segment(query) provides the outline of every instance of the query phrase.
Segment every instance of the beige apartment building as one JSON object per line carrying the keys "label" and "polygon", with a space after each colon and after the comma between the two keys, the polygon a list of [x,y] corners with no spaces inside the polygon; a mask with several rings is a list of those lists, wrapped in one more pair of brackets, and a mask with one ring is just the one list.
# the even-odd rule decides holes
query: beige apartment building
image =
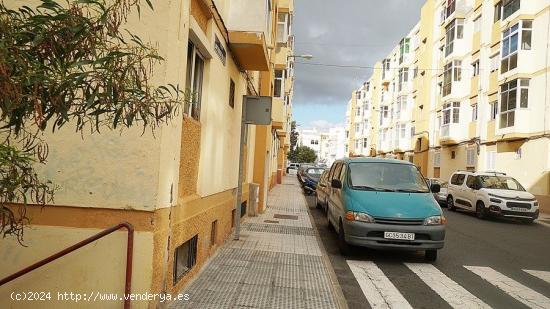
{"label": "beige apartment building", "polygon": [[[230,235],[234,223],[239,151],[239,144],[243,95],[273,96],[272,123],[266,126],[248,126],[245,149],[242,209],[246,215],[249,183],[260,184],[260,211],[265,208],[267,190],[279,181],[286,165],[286,156],[290,143],[289,136],[293,87],[293,37],[291,33],[293,0],[186,0],[181,1],[154,1],[154,10],[142,8],[140,18],[137,12],[132,12],[125,26],[144,40],[154,44],[165,61],[155,68],[155,84],[181,84],[199,96],[195,103],[184,107],[178,118],[158,129],[154,135],[139,128],[81,136],[69,127],[45,135],[50,148],[48,163],[40,169],[40,174],[60,186],[54,204],[43,207],[27,207],[31,222],[25,232],[25,248],[11,238],[0,239],[0,279],[118,223],[126,221],[134,226],[134,233],[132,293],[177,293],[192,279],[221,243]],[[126,259],[126,233],[121,230],[0,287],[0,307],[4,307],[12,291],[55,291],[123,293]],[[155,308],[158,301],[133,301],[134,308]],[[121,308],[122,301],[101,303],[104,308]],[[12,6],[30,5],[28,1],[11,0],[5,2]],[[36,302],[17,303],[18,308],[34,307]],[[60,303],[50,302],[39,306],[56,308]],[[78,307],[89,307],[95,304],[82,302]]]}
{"label": "beige apartment building", "polygon": [[[516,178],[540,200],[542,209],[550,211],[550,103],[548,94],[550,86],[548,79],[550,55],[548,50],[550,3],[544,0],[427,0],[422,9],[420,20],[382,62],[382,69],[374,69],[372,79],[382,71],[381,82],[375,84],[383,90],[374,100],[380,102],[379,121],[368,120],[375,126],[371,139],[377,134],[376,152],[378,156],[392,157],[411,161],[418,165],[425,176],[448,179],[455,170],[494,170],[504,172]],[[349,154],[368,154],[358,151],[356,116],[362,113],[357,104],[348,104]],[[408,41],[410,59],[401,61],[401,56],[406,49],[401,46]],[[405,81],[404,87],[395,87]],[[408,77],[403,74],[408,68]]]}

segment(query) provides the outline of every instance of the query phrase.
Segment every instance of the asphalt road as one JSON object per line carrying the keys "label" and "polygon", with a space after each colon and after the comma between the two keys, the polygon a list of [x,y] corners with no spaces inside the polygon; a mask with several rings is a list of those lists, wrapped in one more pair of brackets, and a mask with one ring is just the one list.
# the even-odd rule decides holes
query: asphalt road
{"label": "asphalt road", "polygon": [[[416,274],[404,263],[425,263],[422,252],[378,251],[355,247],[351,256],[344,257],[338,252],[336,234],[328,230],[326,216],[322,210],[315,208],[315,198],[307,195],[308,206],[348,304],[349,308],[369,308],[372,303],[377,301],[375,296],[365,296],[358,281],[366,282],[351,271],[348,260],[362,261],[376,265],[395,288],[381,288],[382,297],[390,306],[395,295],[403,298],[414,308],[445,308],[460,307],[463,303],[459,296],[468,294],[485,305],[495,308],[550,308],[550,227],[539,224],[528,225],[516,222],[492,219],[480,220],[470,214],[461,212],[452,212],[444,208],[444,212],[447,219],[445,248],[439,251],[438,260],[432,264],[439,271],[431,285],[427,273]],[[493,276],[495,271],[514,281],[503,283]],[[484,273],[478,274],[464,266],[481,266]],[[537,278],[524,270],[542,271]],[[443,287],[443,291],[435,292],[434,286]],[[452,284],[442,283],[446,276]]]}

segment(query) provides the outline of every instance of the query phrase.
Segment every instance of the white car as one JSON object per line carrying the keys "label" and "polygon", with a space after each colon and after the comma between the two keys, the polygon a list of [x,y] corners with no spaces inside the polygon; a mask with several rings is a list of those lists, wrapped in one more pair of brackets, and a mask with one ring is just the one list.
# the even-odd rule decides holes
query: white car
{"label": "white car", "polygon": [[539,215],[539,204],[534,195],[526,191],[522,185],[515,179],[503,173],[491,172],[479,172],[457,171],[451,177],[448,188],[447,203],[448,210],[454,210],[458,208],[474,212],[478,218],[482,219],[489,215],[503,217],[518,218],[527,223],[533,222]]}
{"label": "white car", "polygon": [[433,194],[437,202],[442,205],[445,205],[447,200],[448,184],[448,182],[442,180],[437,178],[428,178],[427,181],[428,181],[428,185],[431,187],[432,184],[439,184],[440,186],[440,192],[436,193]]}

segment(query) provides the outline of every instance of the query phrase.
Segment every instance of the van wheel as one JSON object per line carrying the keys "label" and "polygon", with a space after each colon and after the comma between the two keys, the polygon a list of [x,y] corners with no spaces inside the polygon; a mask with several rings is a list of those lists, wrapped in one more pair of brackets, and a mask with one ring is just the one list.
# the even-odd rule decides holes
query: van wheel
{"label": "van wheel", "polygon": [[453,211],[457,210],[456,209],[455,204],[454,206],[454,201],[452,196],[448,196],[447,199],[447,206],[448,210]]}
{"label": "van wheel", "polygon": [[346,242],[345,238],[345,234],[342,222],[340,220],[339,224],[338,239],[338,245],[340,253],[344,256],[348,256],[350,253],[350,245]]}
{"label": "van wheel", "polygon": [[480,219],[485,219],[486,217],[486,213],[485,208],[483,202],[479,201],[478,201],[476,205],[476,217]]}
{"label": "van wheel", "polygon": [[437,250],[426,250],[425,253],[425,260],[429,262],[433,262],[437,260]]}

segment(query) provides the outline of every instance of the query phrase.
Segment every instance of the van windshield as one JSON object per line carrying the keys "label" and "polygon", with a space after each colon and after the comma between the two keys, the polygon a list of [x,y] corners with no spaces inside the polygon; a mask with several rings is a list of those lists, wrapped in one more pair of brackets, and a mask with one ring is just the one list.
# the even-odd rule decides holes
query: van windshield
{"label": "van windshield", "polygon": [[424,178],[415,166],[406,164],[386,163],[349,163],[349,184],[352,189],[359,190],[385,191],[390,192],[428,193],[430,191]]}

